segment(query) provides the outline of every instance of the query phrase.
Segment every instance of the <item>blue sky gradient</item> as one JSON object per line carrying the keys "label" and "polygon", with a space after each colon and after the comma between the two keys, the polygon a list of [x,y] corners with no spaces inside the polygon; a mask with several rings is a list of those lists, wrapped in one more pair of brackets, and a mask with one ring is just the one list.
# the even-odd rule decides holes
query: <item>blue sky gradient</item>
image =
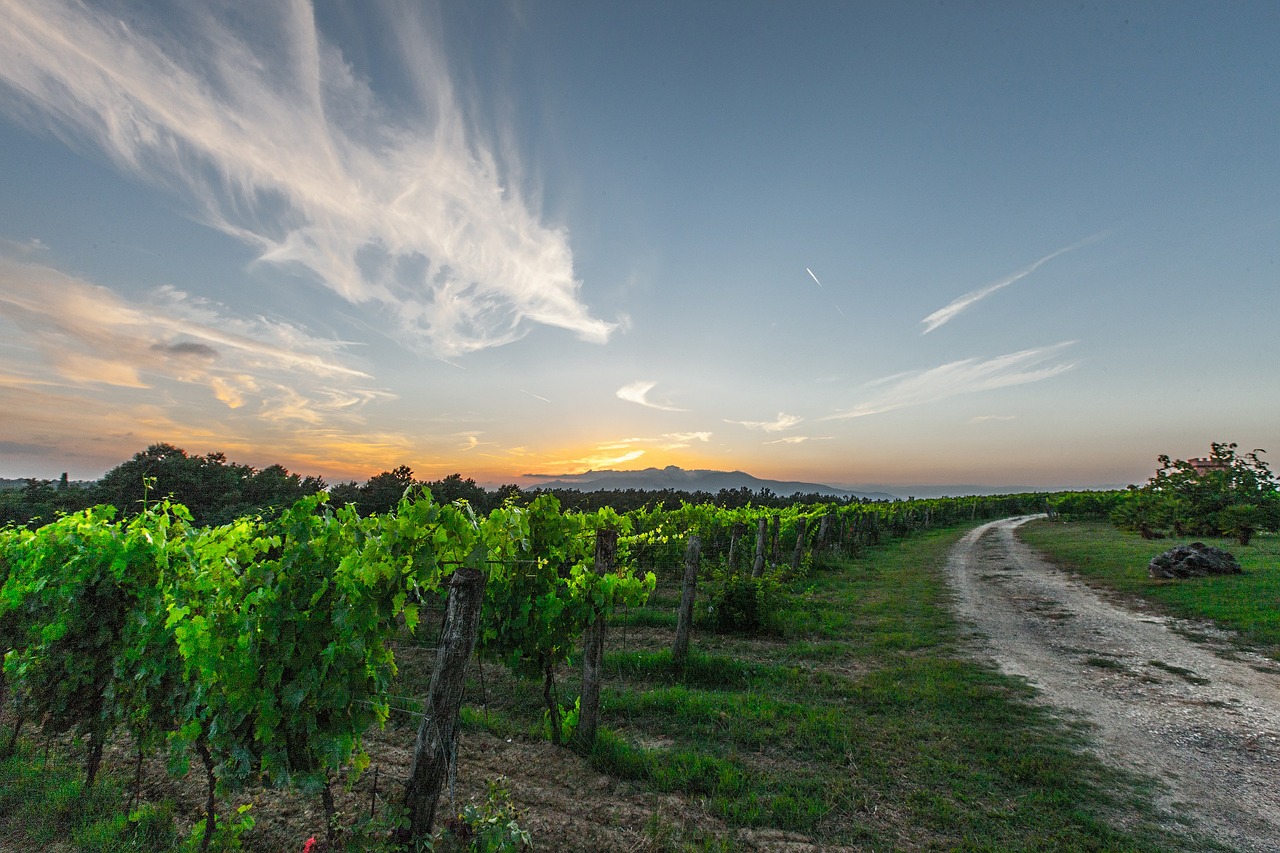
{"label": "blue sky gradient", "polygon": [[1279,5],[1268,3],[609,3],[559,2],[203,4],[0,0],[0,476],[93,477],[156,440],[345,481],[407,463],[423,478],[459,472],[490,484],[596,469],[677,465],[857,487],[947,482],[1071,489],[1142,481],[1154,471],[1156,455],[1203,456],[1212,440],[1280,450],[1277,323],[1280,313]]}

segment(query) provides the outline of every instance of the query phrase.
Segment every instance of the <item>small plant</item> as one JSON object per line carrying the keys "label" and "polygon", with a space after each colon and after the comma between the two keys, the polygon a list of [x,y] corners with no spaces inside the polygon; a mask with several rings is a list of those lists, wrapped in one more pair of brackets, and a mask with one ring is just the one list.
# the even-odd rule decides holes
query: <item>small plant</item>
{"label": "small plant", "polygon": [[552,735],[552,723],[550,711],[543,711],[543,736],[555,743],[566,744],[571,743],[579,722],[581,706],[581,698],[575,700],[574,704],[571,708],[566,706],[560,709],[559,718],[559,730],[560,738],[558,742]]}
{"label": "small plant", "polygon": [[512,802],[507,778],[500,776],[487,781],[487,792],[484,801],[479,804],[472,802],[464,805],[461,812],[445,821],[445,827],[437,836],[439,846],[434,849],[441,851],[456,851],[468,853],[514,853],[533,849],[530,833],[519,826],[521,815]]}
{"label": "small plant", "polygon": [[759,578],[720,565],[714,570],[708,590],[708,609],[712,616],[714,629],[718,633],[733,633],[754,634],[767,631],[773,626],[774,616],[782,601],[782,589],[778,573],[769,570]]}
{"label": "small plant", "polygon": [[416,840],[406,847],[395,841],[395,830],[408,825],[407,815],[402,806],[395,803],[387,803],[378,815],[368,814],[357,817],[354,823],[344,828],[333,843],[311,836],[303,846],[303,853],[395,853],[428,853],[435,850],[436,837],[432,836]]}
{"label": "small plant", "polygon": [[212,837],[206,846],[204,842],[206,819],[201,819],[193,827],[190,835],[179,849],[183,853],[191,853],[206,849],[214,851],[237,851],[242,849],[241,836],[255,825],[254,817],[249,813],[252,807],[249,803],[237,807],[237,818],[224,817],[216,821]]}

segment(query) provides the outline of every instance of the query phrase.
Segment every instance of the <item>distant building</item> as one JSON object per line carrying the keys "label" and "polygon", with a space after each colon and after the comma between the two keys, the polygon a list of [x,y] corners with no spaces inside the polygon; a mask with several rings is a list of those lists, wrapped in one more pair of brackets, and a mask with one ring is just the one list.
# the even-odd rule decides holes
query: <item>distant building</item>
{"label": "distant building", "polygon": [[1228,470],[1229,466],[1225,461],[1215,458],[1191,458],[1186,461],[1195,471],[1198,476],[1202,476],[1211,471]]}

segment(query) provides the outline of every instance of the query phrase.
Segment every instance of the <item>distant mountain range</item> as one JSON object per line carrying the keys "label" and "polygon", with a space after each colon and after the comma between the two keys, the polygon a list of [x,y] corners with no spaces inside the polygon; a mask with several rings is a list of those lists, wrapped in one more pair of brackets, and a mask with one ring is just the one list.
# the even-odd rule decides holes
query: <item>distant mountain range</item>
{"label": "distant mountain range", "polygon": [[[738,490],[744,487],[755,493],[765,488],[784,498],[796,494],[818,494],[840,498],[851,497],[870,500],[896,500],[897,496],[884,492],[862,492],[813,483],[761,479],[740,471],[686,470],[676,466],[662,468],[649,468],[637,471],[589,471],[582,474],[557,476],[533,484],[534,487],[573,489],[584,492],[626,490],[674,490],[690,492],[704,491],[714,494],[723,489]],[[535,478],[539,475],[527,475]]]}

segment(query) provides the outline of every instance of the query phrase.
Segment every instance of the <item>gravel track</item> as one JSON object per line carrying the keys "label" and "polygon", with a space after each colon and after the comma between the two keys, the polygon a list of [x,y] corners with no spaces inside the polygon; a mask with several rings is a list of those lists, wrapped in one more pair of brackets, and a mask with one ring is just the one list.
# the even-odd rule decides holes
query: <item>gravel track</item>
{"label": "gravel track", "polygon": [[947,569],[959,616],[971,626],[977,647],[1006,673],[1028,679],[1045,703],[1080,714],[1093,724],[1095,751],[1108,763],[1156,777],[1166,785],[1160,804],[1174,814],[1194,819],[1200,831],[1243,851],[1280,851],[1280,665],[1271,659],[1239,650],[1224,631],[1143,611],[1139,602],[1121,604],[1046,561],[1014,536],[1014,529],[1034,515],[988,523],[969,533],[950,553]]}

